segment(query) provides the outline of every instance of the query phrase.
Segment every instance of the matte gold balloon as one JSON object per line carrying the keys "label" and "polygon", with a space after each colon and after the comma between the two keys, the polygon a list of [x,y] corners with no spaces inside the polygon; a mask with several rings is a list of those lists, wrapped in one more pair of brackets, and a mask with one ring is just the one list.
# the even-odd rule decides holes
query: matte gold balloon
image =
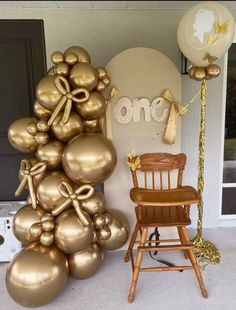
{"label": "matte gold balloon", "polygon": [[64,150],[62,161],[65,172],[68,176],[70,178],[77,183],[103,183],[112,173],[116,165],[117,157],[115,149],[111,141],[105,137],[101,134],[95,133],[84,133],[72,139],[67,145]]}
{"label": "matte gold balloon", "polygon": [[72,68],[69,75],[70,82],[73,87],[81,87],[85,88],[89,91],[93,90],[96,86],[98,81],[98,74],[96,70],[93,66],[88,63],[76,63]]}
{"label": "matte gold balloon", "polygon": [[59,75],[66,76],[69,74],[70,69],[68,64],[64,63],[60,63],[56,65],[53,70],[54,70],[55,74]]}
{"label": "matte gold balloon", "polygon": [[33,242],[37,240],[37,237],[31,236],[30,231],[29,231],[32,225],[40,221],[41,217],[45,214],[45,209],[44,211],[41,207],[37,206],[36,209],[33,209],[32,205],[27,205],[18,210],[13,219],[13,232],[16,238],[24,244],[26,244],[30,242]]}
{"label": "matte gold balloon", "polygon": [[50,75],[48,75],[41,79],[37,86],[36,91],[36,96],[40,104],[45,108],[49,110],[53,110],[56,107],[60,100],[62,96],[61,92],[58,89],[55,84],[55,82],[56,76]]}
{"label": "matte gold balloon", "polygon": [[45,108],[36,100],[34,103],[33,109],[34,111],[35,116],[39,118],[39,119],[43,118],[47,118],[48,119],[51,115],[51,111]]}
{"label": "matte gold balloon", "polygon": [[15,302],[26,307],[37,307],[48,303],[59,295],[64,288],[68,278],[68,264],[65,255],[54,246],[48,247],[43,246],[38,243],[33,243],[22,249],[14,258],[9,265],[6,275],[6,284],[8,292]]}
{"label": "matte gold balloon", "polygon": [[76,211],[74,209],[70,209],[62,212],[56,219],[55,224],[54,235],[55,239],[55,243],[59,249],[61,249],[64,253],[71,254],[81,251],[85,249],[91,244],[93,237],[93,227],[92,222],[89,216],[87,214],[86,216],[89,222],[89,226],[84,226],[81,221],[77,215]]}
{"label": "matte gold balloon", "polygon": [[115,250],[121,248],[127,241],[129,236],[130,226],[127,220],[124,215],[120,212],[116,210],[109,210],[109,212],[112,216],[112,221],[109,227],[111,231],[111,235],[109,239],[107,240],[98,240],[98,242],[101,246],[107,250]]}
{"label": "matte gold balloon", "polygon": [[106,208],[106,201],[104,196],[102,192],[96,191],[94,191],[94,194],[89,198],[81,201],[80,204],[83,210],[90,215],[93,216],[96,214],[101,214],[105,212]]}
{"label": "matte gold balloon", "polygon": [[49,173],[41,180],[41,181],[38,186],[37,191],[37,198],[43,208],[48,211],[51,212],[54,207],[59,205],[64,202],[66,198],[62,196],[58,188],[58,186],[62,181],[71,183],[70,182],[70,181],[66,176],[65,174],[59,171],[54,171]]}
{"label": "matte gold balloon", "polygon": [[104,259],[104,254],[101,250],[97,243],[93,243],[85,250],[81,252],[73,254],[68,255],[68,260],[69,272],[70,276],[76,279],[85,279],[90,277],[97,272],[97,271],[100,267]]}
{"label": "matte gold balloon", "polygon": [[97,236],[98,240],[108,240],[111,236],[111,228],[110,230],[109,226],[103,226],[102,228],[97,231]]}
{"label": "matte gold balloon", "polygon": [[102,132],[102,128],[104,123],[104,118],[98,118],[100,119],[89,120],[85,120],[83,121],[84,129],[85,132],[97,132],[101,133]]}
{"label": "matte gold balloon", "polygon": [[29,153],[34,152],[38,146],[33,136],[29,134],[28,130],[27,132],[27,127],[29,123],[33,122],[37,123],[37,119],[33,117],[26,117],[17,120],[13,122],[10,126],[8,130],[8,138],[10,143],[13,147],[19,151]]}
{"label": "matte gold balloon", "polygon": [[80,103],[75,103],[76,108],[78,112],[84,119],[89,120],[93,120],[97,118],[99,118],[105,113],[106,107],[106,103],[104,97],[99,92],[93,91],[89,93],[89,98],[87,101]]}
{"label": "matte gold balloon", "polygon": [[70,52],[72,53],[68,53],[65,57],[65,62],[69,65],[74,65],[74,64],[78,63],[78,59],[76,55],[77,54]]}
{"label": "matte gold balloon", "polygon": [[66,58],[68,54],[73,53],[75,54],[77,58],[77,62],[82,62],[89,63],[91,62],[89,54],[85,49],[79,46],[73,46],[69,48],[64,52],[65,58]]}
{"label": "matte gold balloon", "polygon": [[61,162],[63,150],[64,149],[63,145],[60,141],[54,140],[55,141],[51,141],[43,145],[40,145],[37,150],[36,155],[39,160],[46,163],[48,169],[53,169],[57,168],[61,166]]}
{"label": "matte gold balloon", "polygon": [[58,64],[64,61],[64,57],[63,53],[60,52],[60,51],[56,51],[52,53],[51,58],[51,59],[54,64]]}
{"label": "matte gold balloon", "polygon": [[96,69],[98,74],[99,79],[103,79],[107,76],[107,72],[105,68],[101,67],[99,67]]}
{"label": "matte gold balloon", "polygon": [[96,90],[99,92],[101,92],[105,90],[106,88],[106,87],[105,83],[101,80],[99,80],[96,86]]}
{"label": "matte gold balloon", "polygon": [[206,72],[207,76],[211,78],[215,78],[219,76],[221,72],[221,70],[219,66],[215,64],[211,64],[207,67],[206,68]]}
{"label": "matte gold balloon", "polygon": [[64,124],[60,121],[62,121],[63,113],[59,113],[56,118],[52,124],[51,128],[52,132],[57,139],[64,142],[67,142],[73,138],[73,137],[78,135],[83,132],[83,123],[81,118],[77,113],[73,112],[71,112],[68,119],[67,123]]}

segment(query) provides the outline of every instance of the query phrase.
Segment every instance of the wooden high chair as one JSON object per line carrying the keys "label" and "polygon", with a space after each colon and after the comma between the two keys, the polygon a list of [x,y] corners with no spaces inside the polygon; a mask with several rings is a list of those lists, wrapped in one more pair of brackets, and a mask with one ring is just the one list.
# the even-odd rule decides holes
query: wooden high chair
{"label": "wooden high chair", "polygon": [[[182,153],[175,155],[167,153],[148,153],[140,156],[134,155],[128,158],[134,186],[130,191],[130,196],[132,200],[136,205],[135,210],[137,221],[135,227],[125,258],[125,263],[131,258],[133,273],[128,300],[131,304],[134,298],[139,272],[162,271],[170,271],[194,269],[203,297],[207,298],[207,294],[202,277],[193,249],[193,245],[191,241],[186,228],[191,222],[189,215],[191,204],[196,204],[199,200],[198,192],[192,186],[182,186],[182,176],[186,161],[186,155]],[[174,250],[183,251],[185,258],[189,259],[192,264],[189,266],[150,267],[141,268],[143,252],[148,251],[176,251]],[[159,227],[174,227],[178,229],[179,239],[157,240],[155,246],[150,245],[150,240],[147,240],[148,229]],[[133,248],[135,243],[138,243],[137,254],[135,262],[133,256]],[[143,187],[139,187],[140,182],[140,177],[137,173],[144,175],[144,183]],[[173,187],[172,180],[174,170],[178,171],[175,175],[177,184]],[[138,232],[140,232],[141,240],[136,240]],[[164,242],[169,245],[160,245]],[[152,183],[149,189],[148,183]]]}

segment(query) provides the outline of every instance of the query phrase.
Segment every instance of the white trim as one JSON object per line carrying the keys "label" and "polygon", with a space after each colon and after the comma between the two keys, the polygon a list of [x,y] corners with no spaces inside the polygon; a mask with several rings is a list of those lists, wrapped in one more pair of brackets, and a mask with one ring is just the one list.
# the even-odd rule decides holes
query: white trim
{"label": "white trim", "polygon": [[218,221],[218,227],[235,227],[236,225],[236,219],[222,219]]}
{"label": "white trim", "polygon": [[236,187],[236,183],[222,183],[222,188],[231,188]]}

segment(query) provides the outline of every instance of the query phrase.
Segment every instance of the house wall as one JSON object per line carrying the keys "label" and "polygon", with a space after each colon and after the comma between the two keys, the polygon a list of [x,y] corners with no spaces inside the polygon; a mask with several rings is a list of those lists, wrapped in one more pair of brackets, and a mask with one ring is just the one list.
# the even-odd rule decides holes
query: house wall
{"label": "house wall", "polygon": [[[91,55],[94,66],[100,65],[105,66],[112,57],[124,50],[133,47],[147,47],[159,50],[172,60],[179,69],[181,55],[177,44],[176,31],[178,24],[185,11],[180,9],[142,10],[94,10],[72,9],[0,9],[0,19],[44,19],[48,67],[51,67],[50,54],[56,50],[63,50],[72,45],[80,45],[86,48]],[[220,194],[222,147],[222,111],[223,89],[223,74],[217,79],[208,82],[206,120],[205,174],[205,184],[204,201],[205,205],[204,216],[204,227],[216,227],[218,223],[220,203]],[[196,186],[197,180],[197,165],[199,124],[200,106],[198,101],[190,105],[189,112],[183,117],[182,126],[182,151],[187,154],[188,160],[185,175],[185,182]],[[191,80],[183,75],[183,104],[187,103],[200,88],[200,83]],[[196,222],[196,212],[193,212],[195,218],[193,226]],[[234,9],[232,13],[236,15]]]}

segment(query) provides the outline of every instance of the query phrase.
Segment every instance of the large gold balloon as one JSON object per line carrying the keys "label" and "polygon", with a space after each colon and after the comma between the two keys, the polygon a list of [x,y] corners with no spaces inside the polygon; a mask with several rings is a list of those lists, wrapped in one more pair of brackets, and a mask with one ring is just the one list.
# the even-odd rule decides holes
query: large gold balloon
{"label": "large gold balloon", "polygon": [[98,74],[96,70],[93,66],[88,63],[76,63],[72,68],[70,72],[69,77],[71,83],[73,87],[81,87],[85,88],[89,91],[93,90],[96,86],[98,81]]}
{"label": "large gold balloon", "polygon": [[[76,62],[82,62],[89,63],[91,62],[90,57],[87,51],[83,48],[79,46],[73,46],[69,48],[64,52],[64,54],[66,62],[69,55],[70,57],[70,54],[74,54],[76,57]],[[71,64],[70,62],[69,64]]]}
{"label": "large gold balloon", "polygon": [[52,124],[51,128],[52,132],[57,139],[64,142],[68,142],[70,140],[75,136],[78,135],[83,132],[83,123],[81,118],[77,113],[73,112],[71,112],[68,119],[67,123],[63,124],[61,121],[63,116],[63,113],[59,113]]}
{"label": "large gold balloon", "polygon": [[36,155],[39,160],[46,163],[48,169],[53,169],[57,168],[61,166],[62,155],[63,151],[63,145],[60,141],[54,140],[55,141],[50,141],[47,143],[43,145],[40,145],[37,150]]}
{"label": "large gold balloon", "polygon": [[45,108],[49,110],[53,110],[56,107],[60,100],[62,96],[61,92],[58,89],[55,84],[55,82],[56,76],[52,75],[48,75],[41,79],[37,86],[36,91],[36,96],[40,104]]}
{"label": "large gold balloon", "polygon": [[46,109],[47,108],[45,108],[36,100],[34,103],[33,108],[35,116],[40,119],[42,118],[46,118],[48,119],[51,115],[51,111]]}
{"label": "large gold balloon", "polygon": [[43,246],[38,243],[33,243],[22,249],[13,259],[8,268],[6,275],[6,284],[8,292],[15,302],[26,307],[37,307],[48,303],[59,295],[64,288],[68,278],[68,264],[65,255],[54,246],[48,247]]}
{"label": "large gold balloon", "polygon": [[8,138],[12,146],[16,149],[22,152],[28,152],[30,153],[35,151],[38,145],[35,140],[33,136],[28,133],[27,128],[28,124],[32,122],[37,122],[37,119],[33,117],[26,117],[17,120],[13,122],[10,126],[8,130]]}
{"label": "large gold balloon", "polygon": [[126,218],[123,214],[116,210],[109,210],[109,212],[112,216],[112,221],[110,225],[108,225],[111,231],[111,235],[109,239],[105,240],[98,240],[98,242],[101,246],[107,250],[115,250],[120,248],[127,242],[129,235],[130,227],[129,223]]}
{"label": "large gold balloon", "polygon": [[93,216],[96,214],[101,214],[105,212],[106,208],[106,201],[104,196],[102,192],[96,191],[95,191],[93,195],[89,198],[81,201],[80,203],[83,210],[90,215]]}
{"label": "large gold balloon", "polygon": [[81,252],[73,254],[68,255],[67,259],[68,259],[69,272],[70,276],[76,279],[85,279],[90,277],[97,272],[97,271],[101,265],[104,259],[104,254],[101,250],[97,243],[93,243],[85,250]]}
{"label": "large gold balloon", "polygon": [[103,183],[112,173],[116,165],[117,157],[115,149],[113,145],[110,140],[105,137],[101,134],[97,133],[84,133],[72,139],[67,145],[64,150],[62,161],[65,172],[68,176],[70,178],[77,183]]}
{"label": "large gold balloon", "polygon": [[58,188],[58,185],[62,182],[69,182],[70,184],[70,181],[63,172],[58,171],[55,171],[48,173],[40,182],[37,189],[37,198],[42,207],[46,210],[50,212],[51,212],[54,207],[59,205],[64,202],[66,198],[62,196]]}
{"label": "large gold balloon", "polygon": [[29,231],[31,226],[35,223],[39,222],[42,216],[47,212],[39,206],[37,206],[34,210],[31,204],[25,206],[18,210],[13,219],[13,232],[16,238],[24,244],[28,244],[27,243],[36,241],[38,239],[35,237],[31,236]]}
{"label": "large gold balloon", "polygon": [[71,254],[81,251],[85,249],[91,244],[93,237],[93,227],[92,222],[89,216],[86,216],[89,222],[89,225],[85,226],[82,223],[74,209],[70,209],[62,212],[56,219],[54,232],[55,242],[58,248],[62,250],[64,253]]}
{"label": "large gold balloon", "polygon": [[98,118],[99,118],[105,113],[106,107],[106,103],[104,97],[99,92],[93,91],[89,93],[89,98],[87,101],[80,103],[76,103],[75,105],[78,112],[84,119],[88,120],[92,120]]}

